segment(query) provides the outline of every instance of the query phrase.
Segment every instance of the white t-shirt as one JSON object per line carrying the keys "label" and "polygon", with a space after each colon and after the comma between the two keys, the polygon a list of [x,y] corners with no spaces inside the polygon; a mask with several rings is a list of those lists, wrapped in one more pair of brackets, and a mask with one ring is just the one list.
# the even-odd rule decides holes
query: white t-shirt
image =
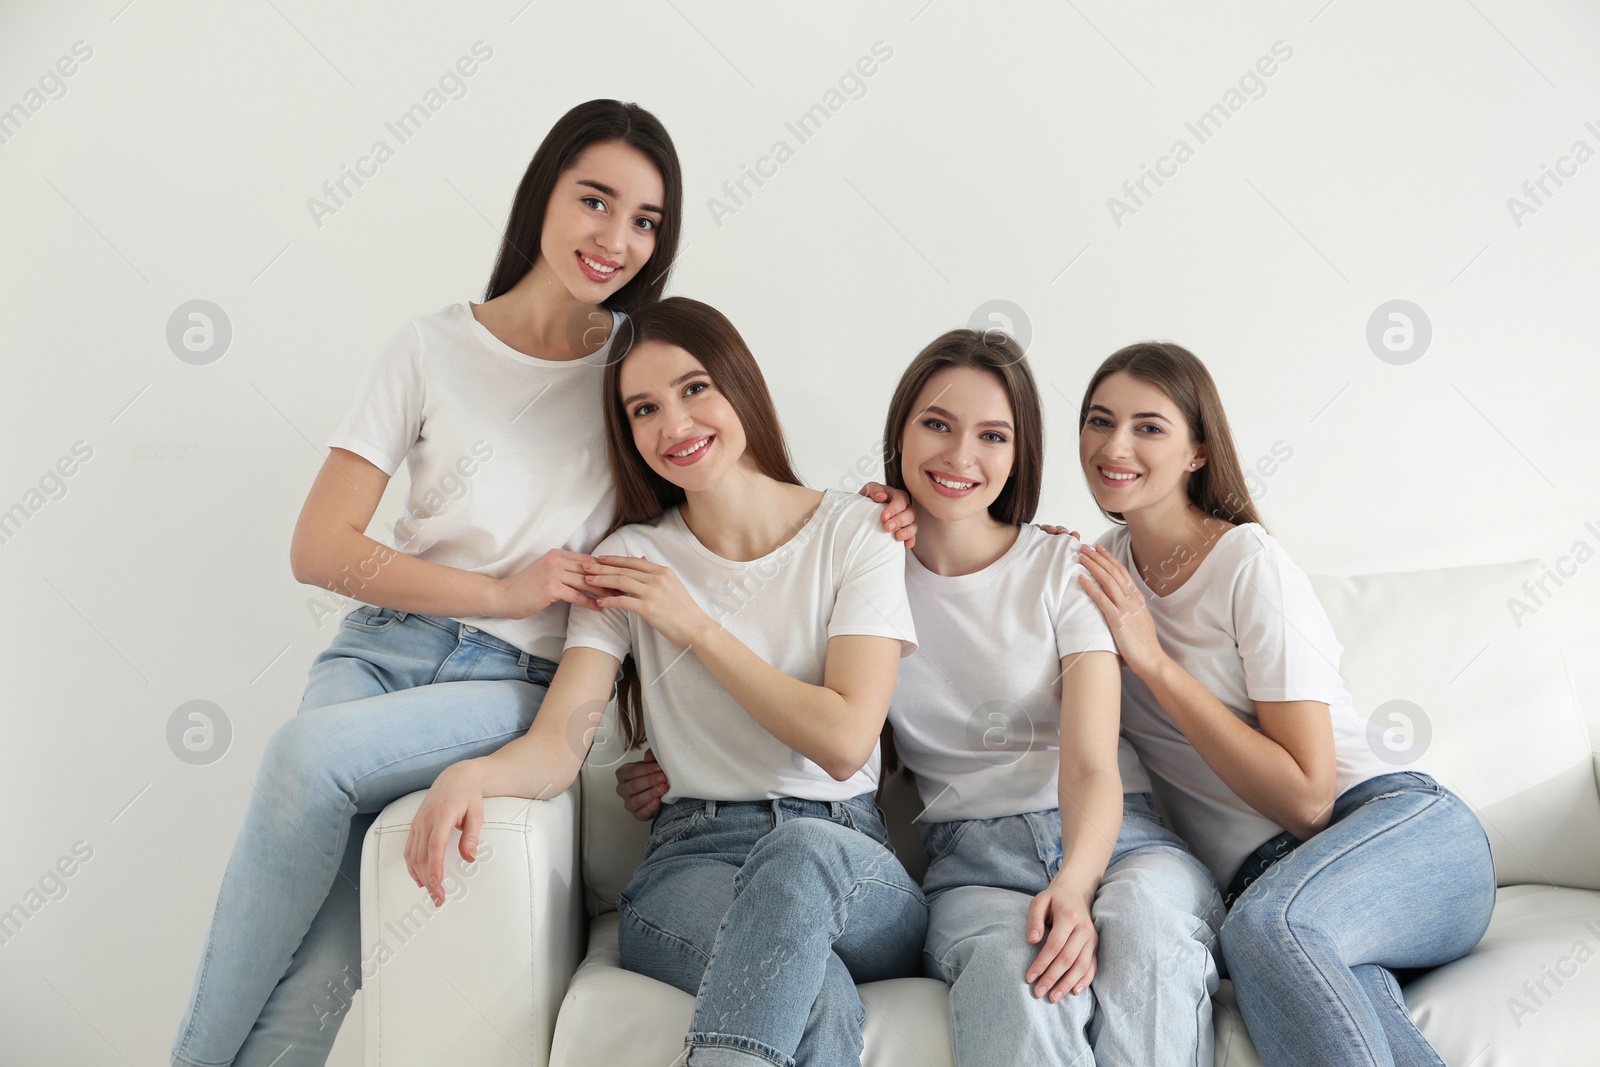
{"label": "white t-shirt", "polygon": [[[827,490],[811,519],[784,545],[755,561],[732,561],[712,553],[690,532],[676,507],[648,523],[624,526],[598,545],[594,554],[639,556],[672,569],[696,602],[766,663],[811,686],[823,684],[828,639],[844,634],[899,638],[905,657],[917,648],[905,590],[904,547],[880,527],[881,504],[838,490]],[[860,771],[843,783],[769,733],[728,694],[693,653],[670,642],[634,613],[612,607],[601,612],[581,611],[572,614],[565,647],[593,647],[621,659],[632,650],[642,683],[643,717],[649,744],[671,782],[666,802],[687,797],[727,802],[791,797],[822,801],[843,800],[875,790],[879,771],[878,748]]]}
{"label": "white t-shirt", "polygon": [[[1129,570],[1146,601],[1165,652],[1242,721],[1259,731],[1253,702],[1316,701],[1329,705],[1337,760],[1337,795],[1375,776],[1403,769],[1379,758],[1370,747],[1338,668],[1342,649],[1308,579],[1277,542],[1258,525],[1250,522],[1225,530],[1191,577],[1166,598],[1153,595],[1133,564],[1128,528],[1118,525],[1099,539]],[[1156,782],[1175,827],[1225,888],[1248,853],[1284,831],[1240,799],[1208,765],[1132,671],[1123,670],[1123,727]]]}
{"label": "white t-shirt", "polygon": [[[906,555],[906,589],[919,639],[918,653],[903,662],[890,711],[898,752],[916,778],[926,820],[990,819],[1058,807],[1062,657],[1080,652],[1117,650],[1100,610],[1078,584],[1080,543],[1073,536],[1053,536],[1025,523],[1008,551],[986,568],[970,574],[944,577],[929,570],[910,551]],[[1128,741],[1119,739],[1119,762],[1125,792],[1148,792],[1150,785]]]}
{"label": "white t-shirt", "polygon": [[[394,527],[394,548],[417,558],[501,579],[517,572],[553,548],[587,553],[614,517],[614,496],[602,423],[601,377],[611,343],[586,358],[569,361],[542,360],[515,351],[476,320],[468,303],[458,303],[408,321],[385,342],[327,444],[355,452],[392,477],[404,459],[411,477],[406,509]],[[464,616],[460,619],[544,659],[559,660],[567,624],[568,604],[559,602],[523,620]],[[613,339],[621,316],[613,312]]]}

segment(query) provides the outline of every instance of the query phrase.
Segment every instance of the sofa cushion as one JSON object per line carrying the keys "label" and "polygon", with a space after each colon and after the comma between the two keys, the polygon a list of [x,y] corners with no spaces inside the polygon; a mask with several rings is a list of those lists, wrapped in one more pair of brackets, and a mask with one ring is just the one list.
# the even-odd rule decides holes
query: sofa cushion
{"label": "sofa cushion", "polygon": [[[694,998],[675,988],[621,968],[617,934],[619,918],[614,911],[592,922],[588,955],[573,978],[559,1014],[550,1060],[551,1067],[612,1067],[616,1064],[668,1064],[680,1053],[693,1011]],[[945,983],[922,977],[864,984],[859,989],[865,1008],[863,1067],[896,1067],[902,1065],[953,1067],[954,1061],[949,1034],[949,999]]]}
{"label": "sofa cushion", "polygon": [[1513,598],[1526,601],[1524,582],[1537,581],[1542,569],[1527,562],[1342,578],[1313,577],[1313,584],[1345,650],[1341,667],[1358,714],[1369,721],[1369,742],[1380,752],[1413,740],[1434,776],[1470,803],[1490,836],[1499,885],[1537,883],[1600,889],[1600,805],[1590,744],[1549,609],[1528,613],[1508,607]]}
{"label": "sofa cushion", "polygon": [[[1593,1008],[1600,1000],[1600,892],[1526,884],[1500,889],[1490,927],[1478,946],[1464,958],[1423,975],[1403,988],[1406,1004],[1418,1026],[1446,1062],[1463,1067],[1508,1067],[1592,1063],[1600,1043],[1600,1016]],[[1224,981],[1215,999],[1216,1067],[1262,1067],[1238,1010],[1231,982]]]}
{"label": "sofa cushion", "polygon": [[1525,884],[1499,890],[1492,922],[1482,941],[1468,956],[1417,979],[1405,988],[1405,1000],[1417,1023],[1447,1062],[1487,1067],[1593,1062],[1600,1044],[1600,938],[1600,892]]}

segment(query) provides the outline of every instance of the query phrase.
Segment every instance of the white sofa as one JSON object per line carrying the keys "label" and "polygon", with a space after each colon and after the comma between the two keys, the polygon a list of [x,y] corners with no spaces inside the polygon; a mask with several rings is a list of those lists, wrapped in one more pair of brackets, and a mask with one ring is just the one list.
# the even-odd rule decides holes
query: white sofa
{"label": "white sofa", "polygon": [[[1568,676],[1550,608],[1516,622],[1506,603],[1538,569],[1523,563],[1348,578],[1316,578],[1316,587],[1345,648],[1343,670],[1360,714],[1367,717],[1393,699],[1408,701],[1423,713],[1408,712],[1431,771],[1473,805],[1492,840],[1499,888],[1493,922],[1480,945],[1469,956],[1417,979],[1404,990],[1410,1010],[1451,1067],[1526,1067],[1600,1062],[1600,767]],[[613,790],[619,747],[602,735],[578,784],[553,802],[493,798],[486,806],[485,854],[469,873],[455,857],[452,899],[435,914],[404,871],[403,842],[421,793],[396,801],[381,815],[366,839],[362,875],[365,1043],[367,1067],[452,1063],[496,1067],[668,1064],[679,1051],[693,1005],[690,996],[619,967],[614,899],[642,854],[648,828],[628,818]],[[919,977],[863,986],[867,1009],[865,1065],[939,1067],[952,1063],[944,984]],[[1225,981],[1216,998],[1217,1067],[1260,1064]],[[885,801],[903,859],[918,874],[922,857],[909,824],[915,810],[909,787],[900,786]],[[1406,728],[1388,708],[1376,731]]]}

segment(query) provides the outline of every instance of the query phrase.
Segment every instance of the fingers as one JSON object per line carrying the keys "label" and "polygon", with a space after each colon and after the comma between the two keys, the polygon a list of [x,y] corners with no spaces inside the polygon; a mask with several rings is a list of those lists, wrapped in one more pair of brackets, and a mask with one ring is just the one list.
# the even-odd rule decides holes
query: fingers
{"label": "fingers", "polygon": [[[1027,939],[1030,944],[1037,944],[1043,939],[1049,915],[1050,897],[1045,893],[1040,893],[1033,898],[1029,908],[1027,924]],[[1034,968],[1030,967],[1030,983]]]}
{"label": "fingers", "polygon": [[1112,578],[1112,582],[1117,588],[1130,595],[1134,592],[1130,574],[1118,559],[1102,546],[1089,546],[1080,553],[1080,562],[1097,565],[1101,570]]}
{"label": "fingers", "polygon": [[638,820],[646,821],[652,818],[659,809],[661,800],[668,788],[666,775],[660,768],[652,753],[647,752],[645,757],[637,761],[619,766],[616,771],[617,783],[616,792],[623,800],[625,809]]}
{"label": "fingers", "polygon": [[1093,925],[1081,918],[1063,917],[1054,924],[1039,955],[1031,966],[1029,979],[1035,997],[1047,997],[1053,1004],[1069,993],[1078,993],[1088,986],[1087,976],[1093,963],[1092,942],[1094,935]]}
{"label": "fingers", "polygon": [[444,897],[441,888],[444,864],[444,856],[450,834],[454,827],[453,823],[439,818],[434,824],[427,838],[427,853],[423,863],[424,885],[436,907],[442,905]]}
{"label": "fingers", "polygon": [[649,777],[653,768],[644,760],[635,760],[630,763],[621,763],[616,770],[616,792],[621,796],[624,785],[632,785]]}
{"label": "fingers", "polygon": [[[1055,962],[1062,970],[1054,985],[1046,988],[1045,993],[1053,1003],[1067,995],[1081,993],[1088,985],[1093,968],[1095,936],[1093,927],[1085,921],[1074,926]],[[1048,972],[1041,980],[1041,986],[1048,976]]]}
{"label": "fingers", "polygon": [[459,846],[459,852],[463,860],[469,863],[476,862],[477,849],[483,821],[482,800],[477,800],[470,803],[465,814],[462,826],[462,833]]}
{"label": "fingers", "polygon": [[1128,599],[1130,591],[1121,576],[1117,575],[1108,564],[1116,561],[1108,561],[1091,550],[1080,553],[1080,562],[1095,581],[1103,593],[1119,608],[1123,600]]}
{"label": "fingers", "polygon": [[408,873],[419,888],[424,886],[424,864],[426,853],[426,844],[432,827],[431,812],[425,804],[414,819],[408,834],[405,853]]}
{"label": "fingers", "polygon": [[628,594],[641,594],[650,588],[650,582],[643,576],[619,570],[612,570],[602,573],[592,573],[585,576],[589,589],[602,588]]}
{"label": "fingers", "polygon": [[621,568],[629,571],[642,572],[648,574],[657,573],[668,569],[653,563],[642,557],[608,556],[594,557],[594,564],[585,568],[592,573],[602,571],[606,568]]}
{"label": "fingers", "polygon": [[653,787],[624,800],[625,809],[638,821],[650,821],[661,808],[661,797],[665,791],[665,786]]}
{"label": "fingers", "polygon": [[609,595],[598,597],[595,602],[597,607],[603,610],[615,608],[628,611],[642,616],[644,612],[644,601],[634,597],[623,595]]}
{"label": "fingers", "polygon": [[579,572],[573,572],[569,574],[562,574],[552,592],[555,599],[577,606],[587,607],[593,610],[599,610],[595,602],[594,592],[589,585],[586,576]]}

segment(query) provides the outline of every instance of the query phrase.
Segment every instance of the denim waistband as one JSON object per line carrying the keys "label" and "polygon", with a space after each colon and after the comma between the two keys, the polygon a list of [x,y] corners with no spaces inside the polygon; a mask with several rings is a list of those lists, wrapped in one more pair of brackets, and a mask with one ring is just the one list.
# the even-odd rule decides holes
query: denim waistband
{"label": "denim waistband", "polygon": [[416,612],[401,611],[393,609],[365,606],[356,610],[372,618],[380,618],[386,615],[394,615],[398,624],[405,625],[409,620],[429,625],[445,631],[459,640],[480,645],[516,657],[519,666],[526,667],[531,664],[542,668],[553,674],[558,664],[528,652],[474,625],[449,617],[438,617]]}
{"label": "denim waistband", "polygon": [[659,823],[669,821],[671,817],[683,813],[700,811],[709,817],[716,817],[719,811],[725,813],[746,809],[764,809],[788,817],[817,817],[842,818],[846,806],[876,816],[878,811],[874,793],[868,793],[843,800],[821,801],[790,797],[744,801],[724,801],[685,797],[661,806],[656,818]]}
{"label": "denim waistband", "polygon": [[[1376,776],[1352,786],[1336,799],[1329,825],[1338,821],[1351,811],[1380,796],[1418,787],[1438,789],[1437,783],[1428,775],[1413,771],[1399,771]],[[1303,841],[1285,830],[1252,851],[1238,867],[1224,895],[1224,907],[1230,909],[1237,898],[1279,861],[1291,854]]]}

